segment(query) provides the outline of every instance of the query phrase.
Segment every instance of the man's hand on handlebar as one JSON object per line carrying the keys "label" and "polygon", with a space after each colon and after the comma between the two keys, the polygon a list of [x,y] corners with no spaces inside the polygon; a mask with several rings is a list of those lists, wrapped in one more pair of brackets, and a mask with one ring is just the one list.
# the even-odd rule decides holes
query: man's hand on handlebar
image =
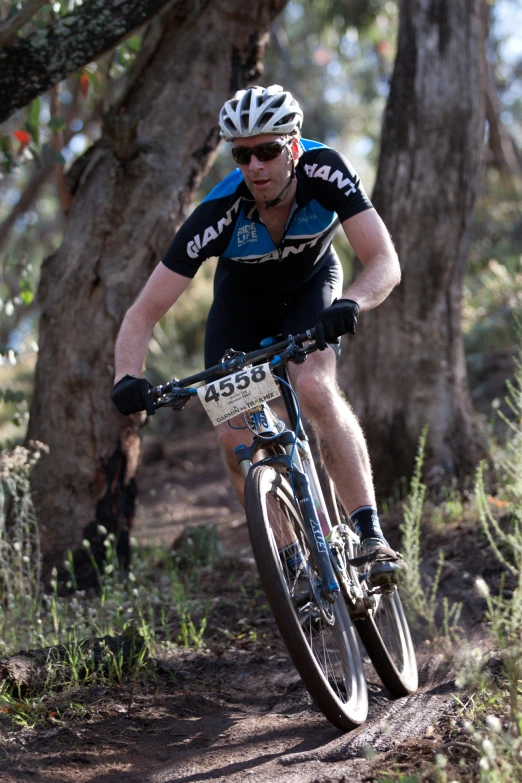
{"label": "man's hand on handlebar", "polygon": [[130,415],[145,410],[149,413],[154,412],[149,409],[152,402],[147,399],[149,390],[154,387],[146,379],[127,374],[115,385],[111,394],[112,401],[120,413],[124,415]]}
{"label": "man's hand on handlebar", "polygon": [[355,301],[347,299],[338,299],[330,306],[320,311],[317,317],[315,333],[315,337],[318,350],[324,350],[328,343],[336,342],[338,337],[348,333],[355,334],[356,330],[357,320],[359,313],[359,306]]}

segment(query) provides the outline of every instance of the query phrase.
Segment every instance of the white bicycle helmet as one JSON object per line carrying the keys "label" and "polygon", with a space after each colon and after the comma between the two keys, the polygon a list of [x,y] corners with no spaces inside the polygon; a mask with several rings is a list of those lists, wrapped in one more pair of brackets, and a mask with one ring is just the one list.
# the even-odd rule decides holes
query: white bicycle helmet
{"label": "white bicycle helmet", "polygon": [[283,90],[280,85],[273,85],[266,88],[258,86],[236,92],[235,96],[224,104],[221,110],[219,120],[221,137],[228,141],[241,137],[247,137],[263,134],[289,134],[302,127],[303,113],[298,103],[289,92]]}

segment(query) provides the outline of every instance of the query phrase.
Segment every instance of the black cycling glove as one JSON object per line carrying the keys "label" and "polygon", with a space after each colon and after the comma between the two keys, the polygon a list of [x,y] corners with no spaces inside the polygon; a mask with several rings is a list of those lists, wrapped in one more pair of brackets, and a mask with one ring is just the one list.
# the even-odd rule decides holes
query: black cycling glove
{"label": "black cycling glove", "polygon": [[115,406],[122,415],[129,415],[147,409],[147,396],[148,392],[153,386],[146,379],[127,374],[115,385],[111,394],[111,399]]}
{"label": "black cycling glove", "polygon": [[335,300],[332,305],[319,312],[316,322],[316,332],[315,337],[318,349],[323,350],[326,348],[328,343],[336,342],[338,337],[348,333],[355,334],[356,330],[357,318],[359,314],[359,306],[355,301],[348,299]]}

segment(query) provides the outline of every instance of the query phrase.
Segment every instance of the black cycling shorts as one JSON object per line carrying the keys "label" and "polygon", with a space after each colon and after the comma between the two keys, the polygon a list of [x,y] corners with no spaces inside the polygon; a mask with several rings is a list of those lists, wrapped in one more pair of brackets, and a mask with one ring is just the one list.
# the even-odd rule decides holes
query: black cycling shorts
{"label": "black cycling shorts", "polygon": [[246,286],[244,276],[230,273],[217,283],[212,306],[207,320],[205,340],[205,368],[218,364],[228,348],[246,352],[256,350],[264,338],[280,335],[299,334],[315,326],[316,314],[342,295],[343,274],[341,265],[335,251],[331,247],[325,260],[315,275],[300,287],[285,293]]}

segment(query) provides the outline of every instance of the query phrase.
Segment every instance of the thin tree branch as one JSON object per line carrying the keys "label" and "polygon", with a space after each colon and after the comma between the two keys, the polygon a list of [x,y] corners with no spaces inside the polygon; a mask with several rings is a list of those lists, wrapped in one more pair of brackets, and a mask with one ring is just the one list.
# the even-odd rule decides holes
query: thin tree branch
{"label": "thin tree branch", "polygon": [[41,7],[49,2],[49,0],[29,0],[17,14],[0,25],[0,47],[8,45],[18,30],[22,28],[37,12]]}
{"label": "thin tree branch", "polygon": [[[64,174],[64,167],[63,163],[54,162],[53,166],[59,198],[65,215],[67,215],[71,204],[72,196]],[[50,112],[51,118],[55,118],[59,116],[60,111],[59,84],[53,86],[50,92]],[[64,141],[63,132],[53,128],[51,143],[56,152],[60,152],[64,145]]]}
{"label": "thin tree branch", "polygon": [[[3,223],[0,224],[0,252],[6,244],[11,230],[18,217],[27,212],[42,188],[52,175],[52,166],[48,165],[44,167],[37,167],[32,174],[19,200]],[[61,146],[67,145],[74,133],[70,128],[70,121],[76,114],[78,109],[80,88],[78,79],[73,78],[68,85],[72,98],[71,102],[67,108],[66,127],[62,134],[63,140]],[[86,125],[97,113],[96,107],[89,118],[85,121]],[[0,260],[0,275],[2,272],[2,264]],[[66,189],[70,192],[68,184]]]}
{"label": "thin tree branch", "polygon": [[20,197],[19,201],[14,205],[10,213],[0,226],[0,250],[3,248],[7,241],[10,231],[17,219],[27,211],[37,196],[43,186],[49,179],[52,173],[52,166],[44,166],[36,169],[33,173]]}
{"label": "thin tree branch", "polygon": [[508,130],[502,123],[500,119],[502,108],[497,88],[496,80],[492,66],[488,63],[486,78],[486,117],[489,128],[489,147],[491,154],[491,163],[497,169],[502,180],[510,182],[522,173],[519,161],[516,154],[512,137]]}
{"label": "thin tree branch", "polygon": [[[0,110],[0,122],[4,121],[17,109],[28,104],[32,99],[48,90],[71,73],[93,61],[118,44],[134,31],[142,26],[167,5],[177,6],[182,0],[90,0],[46,28],[39,30],[25,38],[16,38],[10,48],[0,49],[0,92],[2,99]],[[194,7],[194,13],[204,4],[201,0]]]}

